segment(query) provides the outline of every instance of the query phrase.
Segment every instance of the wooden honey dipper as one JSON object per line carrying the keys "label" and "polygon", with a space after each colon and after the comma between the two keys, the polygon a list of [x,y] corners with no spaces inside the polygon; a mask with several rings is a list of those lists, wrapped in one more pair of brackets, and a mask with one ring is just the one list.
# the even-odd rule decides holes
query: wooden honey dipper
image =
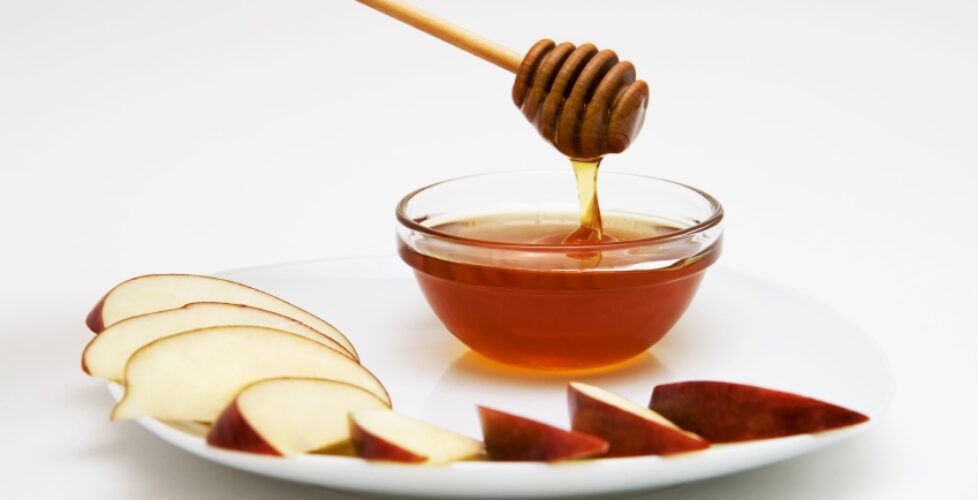
{"label": "wooden honey dipper", "polygon": [[614,51],[600,50],[590,43],[577,46],[567,42],[556,44],[547,38],[536,42],[524,56],[400,0],[356,0],[366,5],[516,74],[512,92],[514,102],[542,136],[568,157],[579,159],[595,159],[610,153],[620,153],[628,147],[640,131],[649,99],[649,85],[641,80],[637,80],[634,66],[629,62],[619,60]]}

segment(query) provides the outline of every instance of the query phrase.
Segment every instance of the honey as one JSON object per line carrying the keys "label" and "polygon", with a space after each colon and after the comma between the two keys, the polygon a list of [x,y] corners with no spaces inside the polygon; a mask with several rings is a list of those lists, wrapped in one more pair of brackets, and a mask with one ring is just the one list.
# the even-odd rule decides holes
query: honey
{"label": "honey", "polygon": [[[607,365],[630,358],[648,349],[675,324],[694,296],[706,268],[717,259],[720,249],[719,241],[692,255],[670,255],[667,247],[657,257],[655,245],[640,248],[654,255],[641,255],[645,265],[634,266],[637,259],[634,251],[599,250],[603,244],[587,247],[601,256],[601,268],[581,269],[581,244],[567,244],[568,235],[583,232],[577,213],[498,213],[438,222],[429,227],[435,232],[466,239],[465,251],[435,245],[419,248],[399,242],[400,257],[414,269],[420,287],[436,315],[455,336],[478,353],[505,363],[544,369],[576,369]],[[681,226],[653,218],[606,214],[602,225],[590,228],[590,240],[629,242],[675,233]],[[506,252],[494,252],[493,247],[502,244],[510,246]],[[541,246],[549,245],[548,251],[528,251]],[[520,245],[527,245],[527,252],[518,252]],[[485,242],[484,249],[480,251],[478,241]]]}
{"label": "honey", "polygon": [[580,226],[564,238],[563,243],[567,244],[590,243],[613,240],[611,236],[604,233],[598,198],[597,186],[598,170],[601,162],[601,158],[594,160],[571,160],[577,187],[580,211]]}

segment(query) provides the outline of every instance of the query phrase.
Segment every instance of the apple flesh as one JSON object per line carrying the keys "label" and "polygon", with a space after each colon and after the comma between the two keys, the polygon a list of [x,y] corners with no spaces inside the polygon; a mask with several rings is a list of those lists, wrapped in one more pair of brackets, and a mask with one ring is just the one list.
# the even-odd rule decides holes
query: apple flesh
{"label": "apple flesh", "polygon": [[204,302],[216,302],[245,305],[277,313],[300,322],[333,339],[356,359],[356,352],[349,340],[332,325],[304,310],[270,294],[236,282],[207,276],[179,274],[159,274],[138,277],[122,282],[107,293],[96,305],[87,317],[86,324],[93,332],[98,333],[124,319],[149,313],[178,308],[191,303]]}
{"label": "apple flesh", "polygon": [[694,432],[715,443],[726,443],[818,432],[862,423],[868,420],[868,416],[839,406],[799,395],[754,386],[714,381],[690,381],[655,386],[650,407],[683,428]]}
{"label": "apple flesh", "polygon": [[333,380],[302,378],[280,378],[259,381],[242,389],[213,425],[207,436],[207,444],[223,448],[269,455],[286,456],[310,452],[340,445],[350,439],[349,414],[353,411],[388,408],[386,403],[375,395],[359,387]]}
{"label": "apple flesh", "polygon": [[368,410],[355,412],[350,415],[350,427],[351,439],[359,457],[371,460],[417,463],[428,465],[438,465],[470,458],[482,452],[483,445],[478,441],[454,432],[397,413],[390,410]]}
{"label": "apple flesh", "polygon": [[480,406],[479,411],[486,451],[490,460],[501,461],[544,461],[549,462],[587,458],[602,455],[608,451],[609,443],[603,439],[582,433],[562,429],[534,420]]}
{"label": "apple flesh", "polygon": [[283,377],[325,378],[358,386],[377,396],[389,406],[390,398],[381,383],[365,368],[353,360],[322,344],[294,334],[268,328],[245,326],[224,326],[196,330],[158,339],[137,350],[128,361],[125,375],[126,393],[113,410],[112,419],[120,419],[147,416],[170,420],[194,420],[206,423],[214,422],[241,389],[259,380]]}
{"label": "apple flesh", "polygon": [[299,322],[276,313],[241,305],[218,303],[194,303],[179,308],[140,315],[117,322],[92,338],[83,353],[82,366],[86,373],[124,384],[126,362],[135,351],[147,344],[160,338],[197,329],[218,326],[234,325],[267,327],[299,335],[321,343],[348,357],[352,357],[343,347],[330,338]]}
{"label": "apple flesh", "polygon": [[623,397],[600,388],[585,384],[571,382],[568,388],[568,396],[573,430],[605,439],[610,444],[606,457],[614,457],[653,455],[667,455],[705,449],[710,443],[697,435],[684,430],[657,413]]}

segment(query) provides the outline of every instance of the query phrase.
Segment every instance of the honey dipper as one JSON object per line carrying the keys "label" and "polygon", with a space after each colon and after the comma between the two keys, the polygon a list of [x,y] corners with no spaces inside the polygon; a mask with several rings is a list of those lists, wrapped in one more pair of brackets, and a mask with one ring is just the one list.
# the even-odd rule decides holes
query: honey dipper
{"label": "honey dipper", "polygon": [[628,147],[640,131],[649,99],[649,86],[643,80],[637,80],[634,66],[629,61],[621,61],[611,49],[599,50],[589,42],[578,46],[566,42],[557,44],[547,38],[536,42],[524,56],[400,0],[356,0],[366,5],[516,74],[512,92],[514,102],[542,136],[568,157],[579,159],[595,159],[610,153],[620,153]]}

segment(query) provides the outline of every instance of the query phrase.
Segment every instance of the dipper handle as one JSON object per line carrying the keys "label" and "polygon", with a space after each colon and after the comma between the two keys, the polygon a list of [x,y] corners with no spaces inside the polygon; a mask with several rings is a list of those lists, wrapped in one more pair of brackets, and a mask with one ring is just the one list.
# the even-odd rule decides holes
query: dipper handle
{"label": "dipper handle", "polygon": [[522,55],[494,42],[401,0],[356,0],[359,2],[387,15],[403,22],[457,47],[513,73],[517,72],[523,59]]}

